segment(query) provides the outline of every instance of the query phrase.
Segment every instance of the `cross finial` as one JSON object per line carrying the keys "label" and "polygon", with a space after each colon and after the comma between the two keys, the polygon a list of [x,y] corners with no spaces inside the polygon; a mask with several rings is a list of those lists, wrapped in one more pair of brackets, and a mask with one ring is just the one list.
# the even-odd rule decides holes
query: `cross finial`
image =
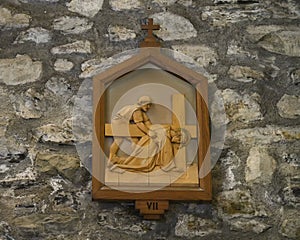
{"label": "cross finial", "polygon": [[161,45],[160,43],[156,41],[155,37],[153,35],[153,30],[158,30],[160,29],[160,25],[153,25],[153,19],[151,18],[148,19],[148,23],[147,25],[143,25],[140,27],[144,30],[148,30],[148,34],[146,38],[144,40],[140,45],[140,47],[160,47]]}

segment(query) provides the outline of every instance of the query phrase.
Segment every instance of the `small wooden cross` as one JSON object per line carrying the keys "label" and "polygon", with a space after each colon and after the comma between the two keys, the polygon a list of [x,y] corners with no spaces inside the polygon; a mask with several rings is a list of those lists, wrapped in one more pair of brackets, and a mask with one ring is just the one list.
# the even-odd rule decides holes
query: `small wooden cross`
{"label": "small wooden cross", "polygon": [[153,25],[153,19],[151,18],[148,19],[148,23],[147,25],[143,25],[140,27],[144,30],[148,30],[148,34],[147,36],[144,40],[140,45],[141,49],[143,47],[160,47],[161,45],[160,43],[156,41],[155,37],[153,35],[153,30],[158,30],[160,29],[160,25]]}

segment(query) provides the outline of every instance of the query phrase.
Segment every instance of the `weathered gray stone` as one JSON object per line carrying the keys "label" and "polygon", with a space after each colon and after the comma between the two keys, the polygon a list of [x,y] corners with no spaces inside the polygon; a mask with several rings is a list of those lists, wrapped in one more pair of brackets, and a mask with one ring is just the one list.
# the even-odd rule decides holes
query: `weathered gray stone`
{"label": "weathered gray stone", "polygon": [[37,204],[31,200],[32,201],[28,201],[27,198],[25,201],[19,204],[16,204],[16,208],[15,206],[14,211],[15,216],[29,215],[33,213],[37,212]]}
{"label": "weathered gray stone", "polygon": [[73,117],[73,133],[76,138],[77,143],[76,147],[79,147],[80,142],[84,148],[80,153],[85,153],[88,147],[86,147],[92,139],[93,126],[92,122],[93,117],[92,96],[93,89],[92,88],[92,80],[86,79],[79,90],[74,100]]}
{"label": "weathered gray stone", "polygon": [[256,42],[266,35],[270,34],[270,33],[284,30],[288,30],[289,28],[294,29],[296,28],[292,27],[287,28],[286,26],[276,25],[262,25],[260,26],[248,26],[246,30],[248,34],[248,37],[254,42]]}
{"label": "weathered gray stone", "polygon": [[237,58],[235,57],[247,58],[258,59],[258,57],[257,52],[251,53],[247,51],[246,52],[243,48],[238,42],[233,40],[234,41],[231,41],[229,45],[227,51],[227,55],[230,57],[232,57]]}
{"label": "weathered gray stone", "polygon": [[269,34],[264,36],[259,42],[258,44],[267,50],[273,52],[280,54],[299,57],[300,55],[300,29],[296,30],[298,31],[281,31],[273,32]]}
{"label": "weathered gray stone", "polygon": [[24,3],[29,3],[34,2],[32,3],[37,2],[46,2],[53,3],[61,1],[59,0],[17,0]]}
{"label": "weathered gray stone", "polygon": [[201,16],[204,21],[208,20],[212,21],[214,26],[218,27],[222,27],[230,25],[234,23],[251,20],[252,21],[259,19],[269,18],[271,16],[270,13],[263,8],[258,4],[244,5],[240,5],[238,10],[236,6],[229,4],[231,5],[213,6],[204,7],[203,11]]}
{"label": "weathered gray stone", "polygon": [[55,71],[62,72],[67,72],[71,70],[74,66],[73,62],[69,61],[66,59],[57,59],[54,64],[54,67]]}
{"label": "weathered gray stone", "polygon": [[283,215],[279,231],[281,235],[290,239],[299,239],[300,235],[300,225],[299,210],[295,209],[295,210],[290,209],[292,210],[286,210]]}
{"label": "weathered gray stone", "polygon": [[37,179],[38,175],[36,171],[33,167],[29,167],[24,170],[24,169],[20,172],[16,173],[15,176],[7,175],[4,179],[0,179],[0,185],[8,186],[15,185],[26,185],[31,184],[37,181]]}
{"label": "weathered gray stone", "polygon": [[241,183],[235,176],[235,174],[240,166],[240,162],[241,162],[240,158],[237,156],[235,152],[229,151],[225,157],[226,158],[222,158],[221,161],[222,173],[224,170],[225,174],[225,179],[223,179],[222,184],[222,189],[225,190],[233,190],[236,186],[241,184]]}
{"label": "weathered gray stone", "polygon": [[36,155],[35,162],[35,167],[39,173],[45,173],[52,176],[56,176],[58,174],[70,180],[75,180],[77,176],[76,174],[80,167],[80,162],[78,158],[72,155],[68,154],[56,154],[49,152],[41,152]]}
{"label": "weathered gray stone", "polygon": [[283,197],[281,199],[284,204],[284,205],[297,208],[298,207],[300,207],[300,203],[299,188],[300,179],[299,170],[299,163],[298,165],[290,164],[281,164],[279,168],[279,173],[284,177],[285,181],[285,182],[282,187],[281,194],[279,194]]}
{"label": "weathered gray stone", "polygon": [[[7,136],[7,146],[9,150],[9,152],[12,157],[12,158],[19,159],[25,159],[28,153],[28,149],[26,148],[27,146],[22,142],[16,140],[18,140],[16,136]],[[29,158],[28,160],[30,160]],[[24,170],[23,168],[22,170]],[[31,167],[31,164],[30,165]]]}
{"label": "weathered gray stone", "polygon": [[242,3],[249,4],[253,4],[258,2],[255,0],[214,0],[214,2],[213,0],[214,4],[237,4],[235,3],[242,4]]}
{"label": "weathered gray stone", "polygon": [[214,83],[218,78],[218,75],[216,74],[210,74],[206,76],[208,80],[208,84]]}
{"label": "weathered gray stone", "polygon": [[259,103],[260,98],[258,94],[254,94],[250,95],[246,94],[241,95],[233,90],[231,89],[226,89],[222,91],[222,92],[226,113],[230,121],[239,121],[248,123],[254,121],[262,120],[263,119],[263,115],[262,115]]}
{"label": "weathered gray stone", "polygon": [[176,0],[155,0],[152,2],[156,3],[161,6],[169,6],[174,4],[178,1]]}
{"label": "weathered gray stone", "polygon": [[142,8],[142,4],[140,0],[110,0],[109,2],[113,10],[117,11],[130,10],[140,9]]}
{"label": "weathered gray stone", "polygon": [[248,145],[265,145],[282,141],[295,141],[300,140],[300,130],[299,126],[291,127],[276,126],[272,125],[268,125],[265,127],[258,127],[250,129],[241,129],[230,132],[226,135],[230,138],[232,138],[240,140],[243,144]]}
{"label": "weathered gray stone", "polygon": [[[1,158],[6,158],[11,154],[9,149],[11,144],[10,143],[6,135],[9,124],[11,120],[14,116],[14,111],[12,103],[10,101],[9,94],[10,93],[1,87],[0,88],[0,103],[1,101],[0,108],[0,157],[0,161],[1,163]],[[4,165],[3,168],[5,168]]]}
{"label": "weathered gray stone", "polygon": [[92,85],[93,81],[90,79],[85,79],[82,84],[75,97],[74,98],[74,104],[72,117],[72,121],[73,133],[76,140],[76,149],[81,160],[82,165],[87,169],[88,169],[91,174],[92,170],[91,159],[92,151],[92,147],[93,125],[93,108],[92,97],[93,89]]}
{"label": "weathered gray stone", "polygon": [[6,29],[15,28],[23,28],[29,26],[30,21],[31,17],[29,15],[23,14],[15,14],[13,15],[9,9],[5,8],[4,8],[0,6],[0,28],[2,27]]}
{"label": "weathered gray stone", "polygon": [[224,126],[229,123],[230,120],[229,119],[226,114],[225,109],[224,101],[222,97],[222,92],[221,90],[217,90],[214,94],[214,95],[211,101],[209,108],[211,120],[213,125],[217,128]]}
{"label": "weathered gray stone", "polygon": [[67,54],[76,53],[87,54],[91,53],[91,43],[87,40],[83,41],[78,41],[71,43],[55,47],[51,49],[51,53],[54,54]]}
{"label": "weathered gray stone", "polygon": [[112,209],[103,209],[98,215],[98,225],[102,228],[112,230],[110,229],[114,229],[118,231],[125,232],[130,235],[139,236],[141,236],[147,232],[147,230],[151,230],[155,228],[155,223],[150,221],[141,221],[140,218],[134,215],[128,214],[127,213],[126,209],[123,209],[119,207],[115,207]]}
{"label": "weathered gray stone", "polygon": [[[270,74],[272,78],[276,78],[280,72],[281,69],[278,66],[276,62],[277,58],[275,56],[271,56],[267,58],[266,58],[265,62],[267,65],[267,69],[268,68],[271,68],[271,70]],[[265,68],[266,66],[262,66]]]}
{"label": "weathered gray stone", "polygon": [[52,186],[53,192],[52,190],[51,195],[61,190],[63,190],[63,185],[65,185],[69,182],[65,181],[62,177],[58,177],[56,176],[52,178],[49,181],[51,188]]}
{"label": "weathered gray stone", "polygon": [[[24,160],[26,158],[28,151],[24,144],[17,141],[16,136],[12,136],[4,133],[5,134],[4,136],[0,136],[0,162],[8,164],[9,168],[9,171],[5,176],[9,177],[14,176],[20,171],[24,171],[24,169],[30,166],[31,166],[31,164],[25,161],[23,161],[27,163],[21,164],[20,165],[20,162]],[[19,163],[15,167],[13,164],[15,162]],[[0,180],[2,177],[4,176],[0,176]],[[5,131],[7,131],[6,128]]]}
{"label": "weathered gray stone", "polygon": [[193,3],[193,1],[191,0],[154,0],[153,2],[159,5],[160,6],[164,7],[165,6],[170,6],[176,3],[180,4],[187,7],[192,5]]}
{"label": "weathered gray stone", "polygon": [[14,44],[19,43],[23,43],[27,41],[31,41],[36,43],[37,44],[44,43],[48,43],[51,39],[51,35],[50,31],[40,27],[36,27],[38,28],[31,28],[25,31],[21,32],[21,33],[16,39],[14,42]]}
{"label": "weathered gray stone", "polygon": [[259,146],[258,147],[254,147],[250,149],[249,155],[247,159],[247,162],[245,170],[245,178],[246,182],[253,183],[257,183],[261,185],[265,185],[270,183],[272,179],[274,171],[276,170],[276,162],[268,153],[267,149],[263,147]]}
{"label": "weathered gray stone", "polygon": [[7,222],[3,221],[1,221],[0,224],[0,240],[1,238],[4,239],[6,238],[7,235],[8,237],[11,231],[11,228]]}
{"label": "weathered gray stone", "polygon": [[286,118],[296,119],[297,118],[300,116],[300,97],[298,96],[284,94],[277,104],[278,112],[281,117]]}
{"label": "weathered gray stone", "polygon": [[60,78],[52,77],[51,79],[46,82],[46,88],[56,95],[58,96],[65,97],[70,97],[72,93],[70,89],[71,89],[71,87],[64,78]]}
{"label": "weathered gray stone", "polygon": [[218,4],[231,3],[236,3],[239,1],[237,0],[214,0],[214,2],[213,0],[214,4]]}
{"label": "weathered gray stone", "polygon": [[111,42],[112,41],[116,42],[128,40],[130,39],[134,39],[136,36],[136,32],[135,34],[134,30],[128,29],[122,26],[109,26],[108,31],[108,36]]}
{"label": "weathered gray stone", "polygon": [[44,234],[46,233],[50,235],[54,233],[56,236],[61,235],[64,233],[71,233],[78,228],[79,218],[77,214],[73,213],[66,214],[60,213],[52,213],[49,217],[49,213],[35,213],[33,214],[27,215],[15,218],[13,221],[13,225],[16,226],[19,230],[28,235],[33,235],[39,232]]}
{"label": "weathered gray stone", "polygon": [[17,116],[19,116],[25,119],[37,119],[44,115],[43,114],[43,113],[46,109],[46,105],[44,101],[44,97],[39,93],[33,89],[31,88],[24,92],[20,95],[10,95],[11,103],[12,101]]}
{"label": "weathered gray stone", "polygon": [[42,63],[38,61],[34,61],[27,55],[17,55],[16,58],[10,59],[0,59],[0,82],[4,83],[8,85],[16,85],[23,84],[31,82],[34,82],[40,79],[42,72]]}
{"label": "weathered gray stone", "polygon": [[40,127],[34,130],[34,135],[36,139],[43,142],[47,142],[61,144],[73,145],[75,141],[74,137],[72,133],[72,127],[70,122],[71,120],[70,119],[66,119],[62,124],[63,125],[59,126],[54,124],[48,124]]}
{"label": "weathered gray stone", "polygon": [[10,168],[5,164],[0,164],[0,173],[4,173],[7,172]]}
{"label": "weathered gray stone", "polygon": [[[74,192],[65,191],[62,189],[63,190],[59,190],[51,192],[50,201],[54,203],[53,206],[51,203],[51,208],[56,212],[60,212],[71,213],[77,210],[80,208],[81,202],[78,196],[79,195],[78,192],[75,196]],[[50,181],[54,179],[52,177]],[[65,186],[68,184],[62,184]]]}
{"label": "weathered gray stone", "polygon": [[249,34],[249,38],[254,42],[257,43],[262,47],[269,51],[290,56],[300,56],[300,40],[299,27],[294,26],[270,25],[263,25],[261,26],[250,26],[246,29]]}
{"label": "weathered gray stone", "polygon": [[102,7],[104,0],[73,0],[65,5],[67,6],[69,11],[78,13],[84,16],[89,17],[94,17],[102,8]]}
{"label": "weathered gray stone", "polygon": [[262,72],[258,71],[255,70],[249,67],[243,66],[231,66],[228,72],[229,76],[234,80],[241,82],[251,82],[255,80],[261,80],[264,78],[264,74]]}
{"label": "weathered gray stone", "polygon": [[291,151],[293,152],[285,152],[285,151],[281,153],[282,155],[282,157],[283,161],[294,166],[300,166],[300,157],[295,151],[294,153],[292,149]]}
{"label": "weathered gray stone", "polygon": [[215,50],[211,48],[204,45],[176,45],[172,46],[172,48],[177,51],[181,52],[186,55],[192,58],[200,64],[201,66],[216,65],[216,64],[218,57],[218,56]]}
{"label": "weathered gray stone", "polygon": [[270,8],[271,11],[273,15],[272,17],[275,19],[299,19],[300,13],[300,8],[297,0],[290,0],[286,1],[276,3],[277,7]]}
{"label": "weathered gray stone", "polygon": [[213,233],[220,233],[217,223],[216,223],[210,219],[205,219],[198,217],[196,217],[190,214],[180,214],[179,213],[177,222],[175,228],[175,235],[178,236],[187,238],[198,237],[203,237]]}
{"label": "weathered gray stone", "polygon": [[264,232],[271,227],[270,225],[263,223],[253,219],[250,220],[246,219],[241,219],[237,220],[232,220],[230,223],[230,230],[242,232],[253,232],[257,234]]}
{"label": "weathered gray stone", "polygon": [[178,40],[182,40],[191,38],[197,36],[197,32],[192,23],[187,19],[181,16],[168,12],[160,12],[162,13],[157,13],[150,16],[150,17],[154,19],[155,24],[160,24],[160,30],[156,31],[154,31],[154,34],[165,41]]}
{"label": "weathered gray stone", "polygon": [[190,56],[184,54],[180,51],[174,51],[172,54],[172,58],[173,58],[177,61],[181,63],[195,65],[195,60]]}
{"label": "weathered gray stone", "polygon": [[80,34],[85,32],[91,29],[93,25],[93,23],[91,22],[89,22],[89,20],[85,18],[73,17],[67,16],[63,16],[65,17],[61,17],[54,20],[53,25],[54,30],[58,30],[63,32],[65,34]]}
{"label": "weathered gray stone", "polygon": [[260,211],[259,206],[255,205],[255,203],[252,197],[251,196],[249,191],[246,191],[238,189],[233,189],[235,190],[221,192],[217,197],[219,212],[219,214],[223,216],[224,214],[229,217],[248,217],[258,215]]}
{"label": "weathered gray stone", "polygon": [[78,115],[74,116],[74,122],[75,122],[73,127],[75,138],[76,136],[76,142],[84,143],[83,144],[82,146],[84,146],[84,144],[88,142],[91,141],[92,137],[92,117],[90,113],[88,112],[89,115],[85,116],[80,116]]}
{"label": "weathered gray stone", "polygon": [[300,69],[295,69],[297,70],[292,71],[291,76],[291,78],[293,82],[293,84],[297,85],[300,84]]}
{"label": "weathered gray stone", "polygon": [[[8,126],[9,122],[13,116],[14,115],[14,111],[12,103],[10,101],[9,96],[9,92],[3,88],[1,86],[0,89],[0,103],[1,101],[0,108],[0,113],[1,111],[0,120],[0,140],[2,137],[5,138],[6,131]],[[1,149],[0,151],[0,156],[1,154]]]}
{"label": "weathered gray stone", "polygon": [[115,58],[111,57],[106,59],[103,58],[99,59],[92,59],[85,62],[81,65],[81,68],[82,72],[79,77],[82,78],[88,78],[92,77],[109,68],[126,60],[133,56],[131,55],[127,55],[122,56],[119,58]]}
{"label": "weathered gray stone", "polygon": [[6,146],[7,144],[7,139],[6,141],[5,137],[1,136],[3,137],[0,137],[0,156],[1,158],[5,158],[9,156],[10,153],[8,147]]}
{"label": "weathered gray stone", "polygon": [[193,0],[178,0],[177,2],[182,5],[186,7],[192,6],[193,4]]}
{"label": "weathered gray stone", "polygon": [[[102,59],[91,59],[83,63],[81,66],[82,73],[80,74],[80,78],[88,78],[92,77],[96,75],[102,71],[102,66],[107,62],[106,59],[100,58]],[[112,64],[107,67],[109,67],[113,65],[113,62]]]}
{"label": "weathered gray stone", "polygon": [[281,186],[281,190],[280,194],[282,202],[285,206],[297,208],[300,207],[300,197],[299,192],[300,180],[300,176],[299,172],[300,162],[299,145],[296,144],[294,149],[291,147],[282,152],[279,150],[282,160],[280,164],[277,169],[278,175],[282,177]]}

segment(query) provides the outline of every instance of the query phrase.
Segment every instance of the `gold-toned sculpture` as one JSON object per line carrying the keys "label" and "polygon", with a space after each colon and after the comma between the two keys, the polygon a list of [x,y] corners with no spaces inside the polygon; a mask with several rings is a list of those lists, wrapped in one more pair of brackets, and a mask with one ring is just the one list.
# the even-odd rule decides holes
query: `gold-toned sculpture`
{"label": "gold-toned sculpture", "polygon": [[[150,172],[154,170],[160,169],[164,171],[176,170],[180,170],[176,165],[174,160],[179,148],[186,145],[190,141],[191,136],[188,130],[168,125],[153,125],[146,113],[150,108],[152,104],[152,99],[148,96],[142,96],[139,99],[137,104],[126,106],[119,110],[112,120],[111,124],[114,140],[110,148],[110,153],[108,166],[112,172],[113,171],[121,173],[125,171],[138,172]],[[124,139],[129,139],[132,144],[132,151],[126,156],[118,156],[117,153]],[[139,134],[130,134],[130,128],[134,127],[134,124],[140,132],[139,137],[135,136]],[[120,132],[124,132],[121,135]]]}

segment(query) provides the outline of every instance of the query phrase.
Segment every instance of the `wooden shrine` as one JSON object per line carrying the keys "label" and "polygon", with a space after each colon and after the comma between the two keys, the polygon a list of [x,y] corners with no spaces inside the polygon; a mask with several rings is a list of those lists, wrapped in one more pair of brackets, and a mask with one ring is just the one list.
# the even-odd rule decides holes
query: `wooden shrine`
{"label": "wooden shrine", "polygon": [[[164,54],[159,43],[152,34],[152,30],[159,30],[159,25],[153,25],[153,20],[149,18],[148,25],[143,25],[142,29],[148,30],[148,35],[141,44],[137,54],[117,65],[94,77],[93,82],[93,121],[94,126],[93,141],[93,167],[92,196],[94,200],[110,200],[135,201],[135,206],[146,219],[159,219],[169,207],[169,201],[188,201],[211,200],[211,172],[202,169],[210,169],[210,155],[209,148],[210,140],[208,102],[208,80],[202,75],[193,71]],[[205,177],[201,176],[200,172],[209,172]]]}

